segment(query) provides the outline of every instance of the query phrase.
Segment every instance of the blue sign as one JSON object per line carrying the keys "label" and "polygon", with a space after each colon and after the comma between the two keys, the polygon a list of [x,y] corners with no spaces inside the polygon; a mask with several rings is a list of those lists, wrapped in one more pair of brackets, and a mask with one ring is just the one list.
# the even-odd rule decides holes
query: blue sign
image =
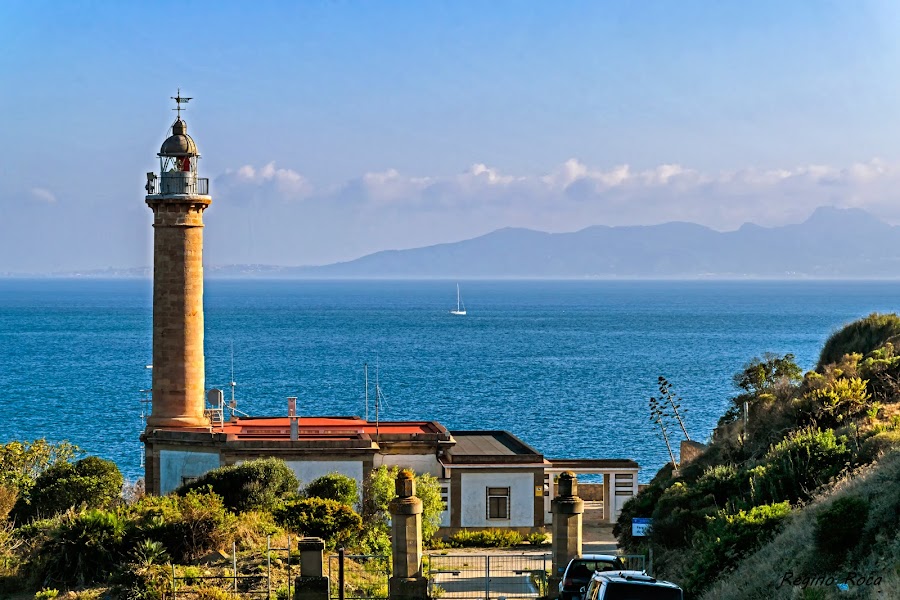
{"label": "blue sign", "polygon": [[653,518],[632,518],[632,537],[642,537],[647,536],[652,525]]}

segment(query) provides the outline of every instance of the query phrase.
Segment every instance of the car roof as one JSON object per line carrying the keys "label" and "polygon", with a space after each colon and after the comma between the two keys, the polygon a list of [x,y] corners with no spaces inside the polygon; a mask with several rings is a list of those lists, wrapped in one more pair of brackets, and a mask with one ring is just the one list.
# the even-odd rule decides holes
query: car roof
{"label": "car roof", "polygon": [[681,589],[677,585],[671,582],[662,580],[658,580],[641,571],[628,570],[624,571],[618,571],[596,572],[594,578],[602,578],[620,583],[647,584],[666,587],[676,588]]}
{"label": "car roof", "polygon": [[585,554],[574,557],[572,560],[592,560],[596,561],[601,560],[610,561],[614,561],[621,558],[615,555],[601,554]]}

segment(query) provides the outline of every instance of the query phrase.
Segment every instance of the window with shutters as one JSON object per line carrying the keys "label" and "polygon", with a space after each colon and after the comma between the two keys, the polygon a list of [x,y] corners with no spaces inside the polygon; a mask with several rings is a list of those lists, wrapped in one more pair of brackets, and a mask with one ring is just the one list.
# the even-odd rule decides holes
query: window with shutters
{"label": "window with shutters", "polygon": [[510,487],[487,487],[486,492],[487,519],[500,519],[509,520]]}

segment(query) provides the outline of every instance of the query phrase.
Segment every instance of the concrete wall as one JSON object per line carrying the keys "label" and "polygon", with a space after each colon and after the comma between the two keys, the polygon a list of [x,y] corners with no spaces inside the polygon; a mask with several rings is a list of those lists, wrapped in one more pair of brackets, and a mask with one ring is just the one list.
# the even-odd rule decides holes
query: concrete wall
{"label": "concrete wall", "polygon": [[582,500],[589,501],[603,501],[604,497],[604,486],[600,483],[584,483],[578,482],[578,495]]}
{"label": "concrete wall", "polygon": [[220,466],[220,458],[218,452],[160,450],[159,454],[160,470],[160,494],[168,494],[183,484],[185,478],[196,478]]}
{"label": "concrete wall", "polygon": [[384,465],[390,467],[397,466],[401,468],[408,468],[419,474],[427,473],[437,478],[442,477],[442,469],[438,460],[434,454],[398,454],[382,455],[376,454],[374,458],[374,468]]}
{"label": "concrete wall", "polygon": [[[535,515],[534,474],[529,472],[526,473],[462,473],[461,478],[461,502],[458,508],[460,512],[460,526],[484,528],[495,527],[533,527]],[[510,520],[486,519],[486,491],[487,487],[510,487]]]}

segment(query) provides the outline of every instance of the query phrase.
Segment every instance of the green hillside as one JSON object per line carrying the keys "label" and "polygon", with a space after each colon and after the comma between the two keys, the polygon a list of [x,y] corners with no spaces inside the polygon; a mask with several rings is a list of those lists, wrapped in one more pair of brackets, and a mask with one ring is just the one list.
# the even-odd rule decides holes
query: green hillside
{"label": "green hillside", "polygon": [[[817,370],[802,374],[790,354],[752,359],[733,379],[739,392],[719,423],[706,450],[689,464],[667,465],[637,497],[626,504],[615,531],[621,545],[629,552],[655,551],[655,575],[681,583],[688,598],[761,598],[898,597],[897,577],[900,518],[900,456],[893,452],[900,444],[900,358],[892,343],[900,327],[900,316],[873,314],[838,331],[829,339]],[[648,538],[631,538],[632,517],[653,517],[653,527]]]}

